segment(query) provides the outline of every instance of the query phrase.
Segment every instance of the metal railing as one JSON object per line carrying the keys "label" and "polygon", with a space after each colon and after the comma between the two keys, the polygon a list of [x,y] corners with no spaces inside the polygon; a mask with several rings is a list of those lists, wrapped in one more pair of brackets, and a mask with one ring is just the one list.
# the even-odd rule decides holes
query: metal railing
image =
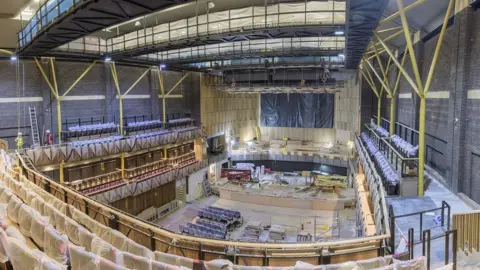
{"label": "metal railing", "polygon": [[27,179],[62,201],[76,208],[105,226],[118,230],[131,239],[152,250],[175,254],[186,257],[199,260],[211,260],[217,258],[231,259],[235,264],[254,265],[276,265],[280,262],[294,265],[297,260],[307,260],[316,264],[328,264],[332,262],[341,262],[351,260],[352,256],[359,256],[365,258],[371,258],[385,255],[385,247],[382,243],[386,239],[390,239],[388,234],[345,240],[309,243],[258,243],[209,239],[175,233],[159,227],[155,224],[142,220],[112,207],[112,206],[98,202],[80,193],[70,189],[50,179],[28,166],[20,155],[18,155],[23,172]]}
{"label": "metal railing", "polygon": [[[213,68],[230,67],[233,69],[238,66],[258,66],[265,67],[271,65],[275,65],[277,69],[279,65],[311,65],[320,66],[324,62],[329,63],[330,68],[333,69],[340,68],[344,67],[344,61],[343,57],[337,56],[305,56],[301,57],[269,57],[240,59],[211,61],[191,63],[187,65],[194,68]],[[266,61],[268,63],[266,66]]]}
{"label": "metal railing", "polygon": [[243,57],[249,54],[255,54],[284,53],[310,53],[315,52],[330,53],[338,55],[345,47],[345,37],[312,37],[310,38],[290,38],[241,41],[215,44],[164,51],[140,56],[137,58],[145,59],[152,61],[166,62],[170,60],[177,60],[188,59],[192,61],[199,60],[209,57]]}
{"label": "metal railing", "polygon": [[20,48],[28,44],[35,36],[39,32],[53,21],[64,13],[69,11],[73,7],[81,4],[85,0],[47,0],[37,11],[30,20],[25,26],[18,34],[18,39]]}
{"label": "metal railing", "polygon": [[[287,27],[310,26],[343,26],[345,23],[345,2],[341,2],[331,1],[327,2],[319,1],[304,2],[306,3],[292,4],[288,5],[284,4],[280,4],[266,7],[254,7],[216,12],[158,25],[151,27],[147,27],[140,30],[115,37],[107,39],[107,53],[119,52],[144,46],[171,42],[225,33],[242,32],[250,30]],[[320,8],[315,7],[319,2]],[[288,6],[292,7],[290,10]]]}
{"label": "metal railing", "polygon": [[[425,132],[426,138],[425,161],[427,165],[431,167],[443,177],[446,177],[446,158],[445,154],[447,150],[447,141],[444,140],[434,135]],[[399,122],[395,122],[395,134],[402,138],[406,141],[413,145],[418,145],[418,131],[410,127]],[[387,130],[389,130],[390,121],[382,117],[381,120],[381,126]],[[376,115],[371,118],[377,119]]]}

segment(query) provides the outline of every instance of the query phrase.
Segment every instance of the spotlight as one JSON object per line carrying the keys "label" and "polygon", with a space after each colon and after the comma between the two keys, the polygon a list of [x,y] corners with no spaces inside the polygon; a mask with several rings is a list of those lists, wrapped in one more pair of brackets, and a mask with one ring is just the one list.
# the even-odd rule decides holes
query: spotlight
{"label": "spotlight", "polygon": [[134,25],[137,27],[140,27],[141,26],[141,22],[140,21],[136,21]]}
{"label": "spotlight", "polygon": [[335,31],[335,35],[344,35],[344,31],[340,30],[336,30],[338,31]]}
{"label": "spotlight", "polygon": [[105,57],[105,60],[103,61],[108,62],[112,61],[112,58],[110,56]]}
{"label": "spotlight", "polygon": [[208,4],[208,8],[211,9],[215,7],[215,3],[213,1],[209,1]]}
{"label": "spotlight", "polygon": [[10,60],[15,61],[17,60],[17,56],[13,55],[10,57]]}
{"label": "spotlight", "polygon": [[161,64],[160,66],[160,70],[162,70],[166,69],[166,65],[165,64]]}
{"label": "spotlight", "polygon": [[338,55],[338,57],[340,57],[344,58],[346,56],[343,54],[344,53]]}

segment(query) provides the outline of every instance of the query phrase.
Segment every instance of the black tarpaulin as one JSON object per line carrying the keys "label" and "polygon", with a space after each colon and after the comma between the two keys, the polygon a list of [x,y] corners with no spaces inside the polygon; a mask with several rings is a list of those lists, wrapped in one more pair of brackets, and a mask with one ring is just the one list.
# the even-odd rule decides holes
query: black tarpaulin
{"label": "black tarpaulin", "polygon": [[321,94],[304,94],[295,93],[291,94],[261,94],[261,125],[271,127],[288,127],[311,128],[333,128],[334,108],[334,94],[323,93]]}

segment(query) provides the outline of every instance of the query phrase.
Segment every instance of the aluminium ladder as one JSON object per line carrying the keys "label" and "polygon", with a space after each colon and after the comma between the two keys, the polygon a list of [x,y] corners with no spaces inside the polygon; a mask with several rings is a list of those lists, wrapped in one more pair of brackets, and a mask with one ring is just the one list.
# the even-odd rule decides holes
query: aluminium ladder
{"label": "aluminium ladder", "polygon": [[41,146],[40,139],[40,137],[38,127],[38,123],[37,118],[36,111],[35,107],[29,107],[29,113],[30,119],[31,131],[33,147]]}

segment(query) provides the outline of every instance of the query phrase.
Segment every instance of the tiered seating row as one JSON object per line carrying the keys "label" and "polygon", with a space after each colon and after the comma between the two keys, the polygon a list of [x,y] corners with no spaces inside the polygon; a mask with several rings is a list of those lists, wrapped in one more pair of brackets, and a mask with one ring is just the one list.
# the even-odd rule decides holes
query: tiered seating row
{"label": "tiered seating row", "polygon": [[226,235],[226,229],[223,231],[216,228],[211,227],[206,224],[196,222],[198,223],[195,224],[191,223],[187,223],[184,225],[180,225],[180,232],[201,237],[211,238],[214,239],[225,239]]}
{"label": "tiered seating row", "polygon": [[163,122],[159,120],[146,120],[148,121],[136,122],[132,122],[127,124],[124,128],[125,131],[130,132],[140,131],[145,130],[161,128],[163,127]]}
{"label": "tiered seating row", "polygon": [[416,157],[418,152],[419,146],[414,146],[397,135],[393,135],[391,138],[391,140],[393,143],[398,149],[403,154],[407,157]]}
{"label": "tiered seating row", "polygon": [[389,131],[387,131],[387,130],[380,126],[374,125],[376,124],[371,123],[371,127],[382,137],[389,137]]}
{"label": "tiered seating row", "polygon": [[369,194],[373,205],[374,221],[377,233],[378,234],[389,234],[390,230],[388,220],[388,213],[385,200],[384,191],[384,187],[382,179],[378,173],[376,168],[367,151],[363,146],[359,137],[355,138],[355,144],[360,164],[362,165],[368,186]]}
{"label": "tiered seating row", "polygon": [[64,136],[67,138],[80,137],[88,136],[97,135],[108,133],[114,133],[118,131],[118,125],[112,122],[110,123],[105,123],[86,125],[79,125],[71,127],[69,127],[67,132],[64,132]]}
{"label": "tiered seating row", "polygon": [[241,216],[239,211],[233,211],[209,206],[211,207],[208,207],[198,211],[198,216],[202,218],[205,218],[213,220],[227,224],[227,226],[241,220]]}
{"label": "tiered seating row", "polygon": [[[157,251],[153,252],[145,247],[134,242],[118,231],[105,226],[71,205],[65,204],[21,175],[19,183],[10,176],[14,174],[10,172],[0,174],[0,180],[4,180],[7,186],[11,186],[13,191],[31,203],[33,209],[43,209],[44,215],[49,217],[48,222],[52,222],[51,226],[57,231],[64,229],[68,242],[63,237],[61,242],[56,241],[52,242],[53,249],[46,248],[54,258],[66,258],[57,255],[65,255],[69,260],[69,264],[73,270],[102,269],[121,269],[154,270],[177,269],[181,267],[193,269],[202,269],[266,270],[266,267],[247,267],[233,264],[224,260],[216,260],[208,262],[200,261],[170,254],[162,253]],[[408,262],[398,262],[388,256],[385,257],[325,266],[314,266],[306,263],[298,262],[296,266],[286,267],[279,267],[278,270],[310,269],[320,270],[329,269],[372,269],[387,266],[394,262],[392,269],[396,269],[395,265],[400,264],[407,269],[424,269],[425,258],[422,257]],[[32,261],[25,260],[26,256],[32,253],[27,247],[21,246],[21,254],[17,252],[9,258],[13,262],[27,262],[13,269],[32,269],[32,266],[42,265]],[[227,242],[234,246],[256,245],[254,243]],[[58,268],[46,267],[37,269],[67,269],[60,266]],[[1,191],[0,198],[7,196],[9,192]],[[105,205],[105,211],[115,211]],[[331,244],[337,248],[344,243]],[[95,202],[84,198],[91,204],[95,206]],[[356,240],[344,244],[351,246]],[[50,182],[55,188],[62,187]],[[32,220],[43,220],[40,218],[36,218]],[[47,260],[42,258],[41,263]],[[44,246],[50,245],[48,241]],[[121,216],[120,212],[115,213]],[[17,208],[12,206],[12,210]],[[183,237],[178,235],[179,239]]]}
{"label": "tiered seating row", "polygon": [[384,184],[387,184],[387,192],[391,195],[395,195],[398,191],[398,186],[400,178],[398,174],[391,168],[390,164],[386,158],[376,147],[372,141],[364,131],[361,135],[362,140],[364,141],[367,146],[370,155],[374,158],[376,165],[379,170],[383,180]]}

